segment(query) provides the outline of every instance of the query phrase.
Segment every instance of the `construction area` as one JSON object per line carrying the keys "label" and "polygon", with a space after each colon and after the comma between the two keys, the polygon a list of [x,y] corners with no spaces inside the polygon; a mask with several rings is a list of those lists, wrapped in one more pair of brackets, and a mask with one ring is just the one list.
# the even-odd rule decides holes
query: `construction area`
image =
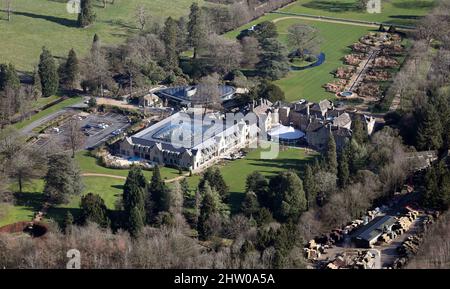
{"label": "construction area", "polygon": [[328,233],[317,237],[309,241],[304,248],[304,256],[310,263],[310,268],[331,269],[373,269],[402,268],[407,262],[409,258],[417,253],[425,231],[428,225],[432,224],[439,216],[439,211],[425,211],[417,205],[416,199],[417,195],[412,186],[406,185],[402,191],[393,197],[388,206],[383,206],[367,211],[365,215],[358,219],[352,221],[339,228],[335,228]]}

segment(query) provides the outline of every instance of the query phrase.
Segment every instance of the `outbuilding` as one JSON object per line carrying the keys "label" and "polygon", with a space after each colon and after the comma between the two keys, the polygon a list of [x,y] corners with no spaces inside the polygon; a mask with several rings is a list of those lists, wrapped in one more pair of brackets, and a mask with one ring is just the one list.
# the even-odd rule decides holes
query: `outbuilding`
{"label": "outbuilding", "polygon": [[388,233],[392,230],[392,226],[394,225],[396,221],[395,217],[388,215],[380,216],[375,218],[367,224],[358,230],[353,234],[352,239],[357,247],[370,248],[377,242],[379,237],[384,233]]}

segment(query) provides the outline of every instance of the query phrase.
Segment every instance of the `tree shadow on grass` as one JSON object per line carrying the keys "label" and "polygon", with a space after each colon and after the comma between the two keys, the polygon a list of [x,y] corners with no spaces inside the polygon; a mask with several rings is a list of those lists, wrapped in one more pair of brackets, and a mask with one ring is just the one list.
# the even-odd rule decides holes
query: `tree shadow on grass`
{"label": "tree shadow on grass", "polygon": [[[27,12],[14,11],[13,14],[16,15],[24,16],[33,18],[46,20],[52,22],[68,27],[72,27],[73,28],[78,27],[78,24],[76,20],[58,17],[46,15],[42,15],[33,13]],[[2,10],[0,11],[4,12],[6,11]]]}
{"label": "tree shadow on grass", "polygon": [[412,1],[408,1],[398,2],[392,3],[393,6],[397,8],[408,9],[419,9],[430,8],[434,7],[435,3],[432,1],[426,1],[414,0]]}
{"label": "tree shadow on grass", "polygon": [[45,196],[43,193],[37,192],[21,192],[23,193],[16,192],[15,194],[14,192],[15,201],[15,205],[20,206],[22,206],[34,212],[41,210],[43,205],[46,200]]}
{"label": "tree shadow on grass", "polygon": [[420,19],[424,16],[414,15],[392,15],[388,17],[390,18],[399,19],[416,20]]}
{"label": "tree shadow on grass", "polygon": [[56,222],[57,222],[59,226],[62,226],[65,218],[68,212],[70,212],[76,222],[79,218],[81,214],[81,209],[79,208],[66,208],[56,207],[52,207],[48,209],[46,216],[46,218],[52,219]]}
{"label": "tree shadow on grass", "polygon": [[[249,164],[253,166],[266,167],[266,168],[270,167],[274,168],[273,167],[277,168],[281,170],[289,170],[300,171],[304,168],[307,163],[311,162],[315,158],[313,156],[302,159],[249,159]],[[269,172],[269,170],[265,172],[275,173],[271,169]]]}
{"label": "tree shadow on grass", "polygon": [[411,25],[423,18],[423,16],[415,15],[393,15],[388,17],[392,19],[388,21],[390,22],[389,23],[400,25]]}
{"label": "tree shadow on grass", "polygon": [[123,191],[124,185],[111,185],[112,188],[118,189]]}
{"label": "tree shadow on grass", "polygon": [[322,10],[330,12],[342,12],[361,11],[357,4],[357,2],[352,3],[348,3],[329,1],[322,1],[318,0],[320,1],[312,1],[301,5],[307,8],[316,9]]}

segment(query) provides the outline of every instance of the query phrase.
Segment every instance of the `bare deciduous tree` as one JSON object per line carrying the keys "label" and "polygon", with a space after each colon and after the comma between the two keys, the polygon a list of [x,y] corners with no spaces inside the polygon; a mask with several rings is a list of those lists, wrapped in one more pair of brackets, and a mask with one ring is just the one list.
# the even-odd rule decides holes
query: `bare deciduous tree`
{"label": "bare deciduous tree", "polygon": [[312,54],[315,54],[319,52],[320,48],[321,41],[322,41],[318,30],[311,26],[303,24],[295,24],[290,26],[288,30],[288,43],[290,47],[298,52],[300,57],[304,56],[305,52]]}
{"label": "bare deciduous tree", "polygon": [[65,133],[65,143],[67,148],[71,149],[72,153],[72,158],[76,157],[75,156],[75,152],[80,148],[81,148],[85,141],[85,137],[81,130],[80,122],[76,119],[72,118],[68,121],[67,125],[67,129]]}
{"label": "bare deciduous tree", "polygon": [[11,21],[11,17],[13,12],[13,9],[12,4],[13,0],[5,0],[5,11],[7,15],[7,20],[10,21]]}
{"label": "bare deciduous tree", "polygon": [[139,24],[138,28],[142,31],[144,30],[149,19],[149,15],[147,11],[146,6],[142,4],[139,4],[136,8],[135,14],[137,23]]}
{"label": "bare deciduous tree", "polygon": [[192,105],[204,105],[206,111],[206,108],[216,109],[220,109],[222,106],[222,102],[220,98],[219,79],[219,74],[215,73],[208,76],[203,77],[198,84],[196,93],[192,96]]}

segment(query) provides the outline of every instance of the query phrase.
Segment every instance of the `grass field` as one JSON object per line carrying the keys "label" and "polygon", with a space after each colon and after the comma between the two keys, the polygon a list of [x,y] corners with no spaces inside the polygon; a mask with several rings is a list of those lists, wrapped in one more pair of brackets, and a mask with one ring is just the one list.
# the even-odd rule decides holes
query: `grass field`
{"label": "grass field", "polygon": [[[20,221],[31,221],[33,214],[41,209],[44,202],[43,190],[44,188],[44,180],[38,179],[24,186],[23,193],[16,193],[16,198],[17,204],[14,206],[6,204],[1,204],[0,209],[2,213],[0,216],[0,226],[9,224]],[[92,192],[99,195],[103,198],[108,209],[114,210],[117,199],[121,199],[124,181],[105,177],[83,177],[83,182],[85,186],[82,195]],[[68,204],[61,205],[51,208],[48,212],[48,217],[60,222],[69,209],[75,216],[79,210],[79,205],[81,200],[81,196],[73,196]],[[12,190],[17,192],[17,186],[13,185]]]}
{"label": "grass field", "polygon": [[[59,57],[65,57],[70,49],[74,48],[79,55],[83,55],[88,51],[95,33],[99,35],[104,44],[113,44],[122,42],[130,32],[137,32],[135,12],[137,6],[142,3],[146,6],[152,20],[162,23],[167,16],[177,17],[188,14],[192,0],[115,0],[115,4],[103,8],[99,1],[93,1],[97,18],[95,24],[88,28],[82,29],[78,28],[76,23],[77,15],[68,13],[66,9],[67,0],[13,0],[14,13],[10,22],[6,21],[6,13],[0,10],[0,63],[11,62],[21,71],[31,72],[38,61],[42,46],[46,46],[55,55]],[[199,4],[204,4],[204,0],[198,0]]]}
{"label": "grass field", "polygon": [[419,18],[427,13],[433,6],[436,0],[381,0],[381,13],[367,13],[358,9],[356,0],[298,0],[298,1],[282,9],[283,12],[298,13],[326,16],[332,17],[381,22],[406,25],[414,25]]}
{"label": "grass field", "polygon": [[[258,171],[267,176],[272,176],[280,171],[287,170],[293,170],[301,172],[305,164],[312,160],[316,157],[316,154],[307,154],[304,149],[288,148],[279,152],[278,156],[274,159],[262,159],[261,156],[262,149],[256,149],[249,152],[245,158],[233,161],[230,161],[220,165],[220,169],[225,181],[228,185],[230,189],[230,203],[231,211],[234,213],[238,212],[239,208],[244,196],[246,179],[248,175],[255,171]],[[191,190],[196,190],[200,177],[196,175],[188,178],[188,180]]]}
{"label": "grass field", "polygon": [[[307,154],[304,150],[300,149],[289,148],[280,151],[278,157],[274,159],[261,159],[261,149],[252,150],[245,158],[223,164],[220,168],[226,183],[230,186],[231,200],[231,208],[232,212],[237,212],[244,195],[246,177],[254,171],[259,171],[266,176],[270,176],[282,170],[289,170],[302,171],[304,165],[315,157],[315,154]],[[2,204],[0,207],[1,212],[0,217],[0,226],[20,221],[24,221],[31,220],[33,213],[41,209],[44,199],[42,192],[44,187],[44,183],[42,179],[38,179],[24,186],[23,194],[16,194],[17,202],[15,206]],[[104,199],[106,204],[109,209],[114,210],[116,202],[121,196],[124,182],[123,180],[106,177],[99,177],[83,177],[84,187],[83,194],[91,192],[99,195]],[[86,165],[89,169],[89,172],[126,176],[127,170],[113,170],[101,167],[95,163],[95,159],[79,152],[77,159],[82,169],[82,172],[86,172]],[[69,203],[51,208],[48,213],[48,217],[60,222],[69,210],[74,215],[79,214],[79,207],[81,196],[76,196],[71,198]],[[196,189],[200,177],[196,175],[187,178],[192,190]],[[162,175],[170,176],[166,168],[162,168]],[[12,185],[11,189],[17,192],[17,185]],[[145,172],[147,178],[150,179],[151,172]]]}
{"label": "grass field", "polygon": [[293,101],[301,99],[306,99],[312,101],[318,101],[326,98],[330,99],[334,99],[334,94],[325,91],[322,85],[334,79],[334,76],[330,73],[343,64],[342,57],[351,51],[348,46],[359,39],[358,38],[372,30],[371,28],[342,24],[294,19],[284,19],[276,22],[280,38],[283,42],[287,43],[287,32],[289,27],[296,23],[304,23],[314,27],[319,30],[322,38],[321,50],[326,56],[325,62],[320,66],[308,69],[297,71],[291,71],[285,78],[274,82],[282,88],[286,95],[287,101]]}
{"label": "grass field", "polygon": [[342,57],[350,52],[349,45],[356,41],[363,35],[373,30],[373,28],[353,25],[304,20],[287,17],[273,14],[269,14],[254,21],[227,34],[230,37],[236,37],[241,30],[248,28],[255,24],[265,21],[274,21],[277,27],[280,41],[287,43],[287,31],[290,26],[297,23],[305,23],[318,29],[322,38],[321,51],[325,53],[326,59],[322,65],[308,69],[296,71],[292,71],[285,77],[275,82],[285,93],[287,101],[294,101],[302,99],[306,99],[312,101],[318,101],[326,98],[331,99],[335,98],[334,94],[326,92],[322,85],[335,78],[331,73],[338,67],[343,65],[342,61]]}
{"label": "grass field", "polygon": [[[76,154],[76,160],[80,167],[82,173],[90,173],[105,174],[126,177],[128,174],[128,170],[124,169],[112,169],[101,166],[98,164],[96,158],[90,156],[87,151],[81,151]],[[178,170],[176,169],[165,167],[161,167],[160,170],[162,178],[167,180],[175,178],[180,176]],[[144,170],[144,175],[149,181],[153,173],[150,171]]]}

